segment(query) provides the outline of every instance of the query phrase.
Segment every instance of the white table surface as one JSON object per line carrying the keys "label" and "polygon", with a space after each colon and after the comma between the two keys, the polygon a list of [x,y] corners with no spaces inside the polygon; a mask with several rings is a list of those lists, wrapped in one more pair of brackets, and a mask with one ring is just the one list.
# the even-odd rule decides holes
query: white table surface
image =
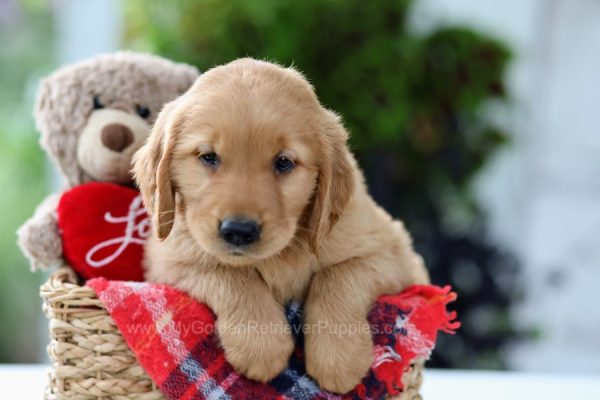
{"label": "white table surface", "polygon": [[[543,400],[600,400],[600,375],[539,374],[535,373],[427,370],[425,376],[422,392],[423,397],[427,400]],[[46,372],[48,367],[43,365],[0,365],[0,391],[2,399],[38,400],[43,398],[43,393],[46,382]]]}

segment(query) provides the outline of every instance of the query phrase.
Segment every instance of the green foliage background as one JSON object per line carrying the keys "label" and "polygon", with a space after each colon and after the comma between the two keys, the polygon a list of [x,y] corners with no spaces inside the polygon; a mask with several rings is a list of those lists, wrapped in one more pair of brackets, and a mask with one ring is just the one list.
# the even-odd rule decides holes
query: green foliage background
{"label": "green foliage background", "polygon": [[[456,307],[465,325],[458,336],[441,341],[434,362],[436,366],[502,368],[502,348],[516,334],[510,325],[510,309],[515,297],[513,286],[516,263],[494,244],[485,239],[485,220],[471,191],[470,181],[507,139],[505,134],[486,117],[489,107],[506,102],[503,79],[511,52],[499,41],[465,27],[442,27],[426,34],[414,34],[407,23],[413,0],[383,0],[367,2],[356,0],[125,0],[126,44],[133,49],[152,51],[175,60],[189,62],[203,70],[245,55],[297,66],[312,81],[323,104],[342,114],[351,134],[351,144],[367,176],[372,195],[393,214],[405,220],[437,283],[453,283],[460,295]],[[15,231],[48,192],[49,172],[30,114],[38,77],[54,68],[51,4],[42,0],[21,0],[13,16],[0,24],[0,186],[5,189],[0,199],[0,320],[0,362],[36,362],[43,352],[41,336],[46,330],[37,293],[44,274],[31,274],[15,243]]]}
{"label": "green foliage background", "polygon": [[31,115],[33,96],[36,89],[36,77],[48,71],[52,58],[52,36],[50,10],[44,1],[23,1],[14,10],[14,15],[2,15],[7,19],[0,24],[0,143],[0,186],[2,190],[0,197],[1,222],[0,233],[0,363],[15,362],[38,362],[44,352],[41,337],[47,330],[46,323],[42,318],[41,301],[38,295],[40,285],[44,278],[42,274],[31,274],[29,266],[16,245],[16,229],[31,215],[32,211],[49,190],[45,158],[37,143],[38,137]]}
{"label": "green foliage background", "polygon": [[[140,0],[131,0],[127,3],[128,39],[134,47],[150,50],[177,60],[189,62],[204,70],[246,55],[275,61],[285,65],[295,65],[306,74],[317,89],[321,102],[341,113],[352,135],[351,141],[359,157],[379,148],[392,148],[399,163],[394,172],[411,181],[417,187],[433,191],[464,189],[469,180],[505,139],[505,135],[482,115],[482,106],[491,100],[504,98],[503,74],[510,56],[506,47],[494,39],[461,27],[443,28],[424,36],[413,35],[407,28],[407,17],[413,2],[409,0],[366,2],[358,0],[263,0],[259,1],[181,0],[147,2]],[[448,134],[449,122],[457,128],[455,134]],[[457,149],[460,157],[448,156]]]}

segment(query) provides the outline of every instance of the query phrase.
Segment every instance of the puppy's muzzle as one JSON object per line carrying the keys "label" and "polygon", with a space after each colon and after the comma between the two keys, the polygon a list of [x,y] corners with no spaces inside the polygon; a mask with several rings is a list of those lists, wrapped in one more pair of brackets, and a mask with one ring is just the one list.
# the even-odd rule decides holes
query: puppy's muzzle
{"label": "puppy's muzzle", "polygon": [[257,222],[253,220],[241,218],[227,218],[220,223],[219,232],[221,238],[228,243],[235,246],[244,246],[249,245],[259,240],[260,236],[260,228]]}

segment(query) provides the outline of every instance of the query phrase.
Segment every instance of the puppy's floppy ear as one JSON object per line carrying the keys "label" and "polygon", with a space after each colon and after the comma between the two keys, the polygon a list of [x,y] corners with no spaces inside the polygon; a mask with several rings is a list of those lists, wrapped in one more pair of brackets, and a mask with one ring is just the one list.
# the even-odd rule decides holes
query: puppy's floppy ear
{"label": "puppy's floppy ear", "polygon": [[353,159],[346,145],[348,134],[342,125],[338,116],[332,112],[326,110],[326,121],[322,129],[321,136],[323,140],[321,148],[321,156],[316,190],[314,196],[311,213],[308,220],[309,238],[309,247],[314,254],[318,254],[321,242],[341,216],[350,198],[355,186],[354,166]]}
{"label": "puppy's floppy ear", "polygon": [[177,105],[177,99],[165,105],[160,113],[146,142],[134,155],[132,171],[135,179],[140,189],[146,209],[152,216],[152,222],[158,238],[163,241],[169,234],[173,226],[175,215],[175,192],[171,182],[170,167],[175,140],[180,124],[174,112]]}

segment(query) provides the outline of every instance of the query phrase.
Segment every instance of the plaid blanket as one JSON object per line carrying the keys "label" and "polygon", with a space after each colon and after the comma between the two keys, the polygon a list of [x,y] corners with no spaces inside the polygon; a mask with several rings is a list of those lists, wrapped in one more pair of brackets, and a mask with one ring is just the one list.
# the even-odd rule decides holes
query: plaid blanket
{"label": "plaid blanket", "polygon": [[402,375],[416,356],[428,357],[433,349],[438,331],[450,333],[459,327],[455,313],[446,311],[446,305],[457,297],[447,287],[413,286],[398,295],[381,297],[374,306],[368,317],[373,333],[375,361],[368,376],[351,392],[341,396],[322,391],[306,373],[303,365],[301,320],[302,312],[300,304],[292,303],[287,306],[287,316],[293,332],[297,334],[297,348],[284,371],[269,383],[263,384],[248,379],[235,372],[225,358],[214,329],[215,316],[209,309],[186,294],[168,286],[138,282],[109,281],[103,278],[95,278],[86,283],[94,289],[121,331],[127,343],[137,357],[141,365],[169,400],[182,399],[281,399],[317,400],[322,399],[381,399],[390,394],[398,394],[403,390]]}

